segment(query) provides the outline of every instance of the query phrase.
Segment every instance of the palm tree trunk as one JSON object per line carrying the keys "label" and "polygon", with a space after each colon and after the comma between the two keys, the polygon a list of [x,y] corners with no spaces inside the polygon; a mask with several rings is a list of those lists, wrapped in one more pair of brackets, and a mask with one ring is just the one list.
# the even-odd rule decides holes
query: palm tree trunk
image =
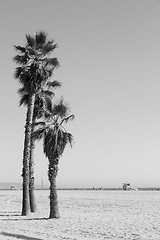
{"label": "palm tree trunk", "polygon": [[54,164],[56,163],[54,161],[50,161],[49,163],[48,178],[49,176],[50,186],[50,211],[49,218],[60,218],[60,215],[58,205],[58,201],[56,185],[56,179],[58,171],[58,164]]}
{"label": "palm tree trunk", "polygon": [[32,128],[32,123],[34,106],[35,98],[35,94],[30,94],[29,99],[28,107],[27,112],[25,128],[25,138],[24,142],[23,161],[23,168],[22,172],[23,182],[23,191],[22,210],[22,215],[26,216],[28,215],[30,211],[29,198],[29,169],[30,151],[31,138]]}
{"label": "palm tree trunk", "polygon": [[[29,168],[29,194],[30,204],[30,208],[31,212],[36,212],[37,210],[35,195],[34,186],[34,156],[35,142],[33,138],[31,137],[30,149],[30,153]],[[35,111],[34,109],[32,124],[32,134],[34,131],[34,125],[36,117],[35,112]]]}

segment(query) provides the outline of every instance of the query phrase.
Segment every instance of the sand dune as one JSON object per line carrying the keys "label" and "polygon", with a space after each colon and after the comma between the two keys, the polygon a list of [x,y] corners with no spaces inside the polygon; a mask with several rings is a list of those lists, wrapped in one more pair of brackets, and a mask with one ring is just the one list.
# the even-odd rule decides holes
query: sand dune
{"label": "sand dune", "polygon": [[59,206],[61,217],[60,219],[48,219],[49,211],[49,191],[36,191],[36,196],[38,209],[37,213],[32,214],[28,217],[21,216],[21,191],[0,191],[0,240],[11,240],[15,239],[34,240],[51,240],[55,239],[59,240],[66,239],[71,240],[98,239],[102,240],[107,239],[124,240],[122,239],[133,240],[150,240],[160,240],[160,192],[139,192],[87,191],[58,191],[59,201]]}

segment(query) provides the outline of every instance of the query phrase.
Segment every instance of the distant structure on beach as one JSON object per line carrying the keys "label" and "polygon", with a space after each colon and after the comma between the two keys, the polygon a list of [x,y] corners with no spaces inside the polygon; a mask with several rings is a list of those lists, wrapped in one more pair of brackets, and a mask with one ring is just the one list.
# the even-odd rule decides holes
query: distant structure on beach
{"label": "distant structure on beach", "polygon": [[123,189],[124,191],[128,190],[132,190],[131,189],[130,183],[123,183]]}
{"label": "distant structure on beach", "polygon": [[17,188],[13,185],[11,185],[10,188],[10,190],[17,190]]}
{"label": "distant structure on beach", "polygon": [[123,183],[123,185],[122,189],[125,191],[131,190],[138,191],[138,189],[136,188],[131,187],[131,184],[127,182]]}

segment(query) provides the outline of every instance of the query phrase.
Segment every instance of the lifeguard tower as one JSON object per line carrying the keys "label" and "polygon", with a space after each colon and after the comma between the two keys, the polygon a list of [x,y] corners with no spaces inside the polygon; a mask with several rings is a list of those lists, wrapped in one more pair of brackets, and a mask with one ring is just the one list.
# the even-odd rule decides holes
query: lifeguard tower
{"label": "lifeguard tower", "polygon": [[123,183],[123,189],[124,191],[132,189],[131,188],[130,183]]}

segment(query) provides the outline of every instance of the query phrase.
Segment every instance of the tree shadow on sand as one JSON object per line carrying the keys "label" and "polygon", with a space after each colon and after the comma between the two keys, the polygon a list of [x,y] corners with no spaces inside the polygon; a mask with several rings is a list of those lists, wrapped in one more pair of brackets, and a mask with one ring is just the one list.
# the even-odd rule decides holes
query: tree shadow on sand
{"label": "tree shadow on sand", "polygon": [[4,236],[13,237],[20,239],[29,240],[44,240],[39,238],[29,237],[24,235],[18,234],[14,234],[5,232],[1,232],[0,234]]}
{"label": "tree shadow on sand", "polygon": [[10,237],[14,237],[18,239],[29,240],[44,240],[40,238],[29,237],[24,235],[18,234],[14,234],[5,232],[1,232],[0,234],[7,237],[7,236]]}
{"label": "tree shadow on sand", "polygon": [[[41,218],[16,218],[12,219],[14,218],[10,219],[3,219],[0,221],[28,221],[41,220],[49,220],[49,218],[43,218],[45,217]],[[23,217],[22,215],[18,215],[18,216]],[[11,216],[15,216],[13,215],[8,215]]]}

